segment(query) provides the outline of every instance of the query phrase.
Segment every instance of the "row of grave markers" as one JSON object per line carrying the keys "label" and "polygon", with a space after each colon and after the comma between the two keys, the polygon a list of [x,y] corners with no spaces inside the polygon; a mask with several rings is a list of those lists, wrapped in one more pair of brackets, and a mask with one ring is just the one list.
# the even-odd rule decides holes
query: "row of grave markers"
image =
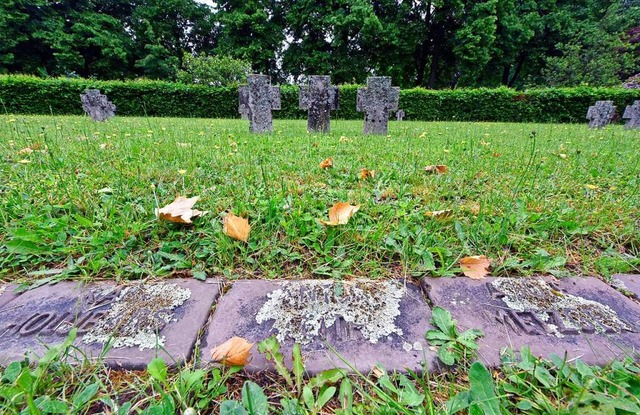
{"label": "row of grave markers", "polygon": [[[616,116],[616,106],[613,105],[613,101],[597,101],[594,105],[589,107],[586,117],[589,121],[589,128],[602,128],[613,122]],[[627,120],[625,126],[627,128],[640,128],[640,101],[636,100],[633,104],[626,107],[624,112],[622,118]]]}
{"label": "row of grave markers", "polygon": [[[397,120],[401,122],[405,114],[403,110],[398,110],[399,94],[400,88],[391,86],[391,77],[368,77],[367,88],[358,88],[356,107],[357,111],[366,113],[363,134],[387,134],[390,111],[396,111]],[[272,110],[281,110],[280,87],[270,85],[270,76],[253,74],[248,76],[248,84],[239,88],[239,113],[243,119],[248,119],[250,123],[250,131],[254,133],[267,133],[273,130]],[[318,76],[309,76],[309,86],[301,86],[299,92],[299,108],[308,111],[307,131],[325,133],[330,132],[330,111],[339,109],[339,87],[330,85],[330,76]],[[83,110],[95,121],[104,121],[115,115],[116,106],[97,90],[87,90],[81,96]],[[597,101],[594,105],[589,107],[586,115],[590,128],[601,128],[611,123],[616,117],[616,108],[611,101]],[[640,128],[640,100],[636,100],[633,104],[626,107],[622,117],[626,121],[625,128]]]}
{"label": "row of grave markers", "polygon": [[[367,88],[358,88],[356,110],[365,114],[364,134],[387,134],[389,115],[391,111],[397,111],[398,121],[405,115],[403,110],[398,111],[399,94],[400,88],[391,86],[391,77],[368,77],[367,82]],[[242,117],[250,120],[250,131],[254,133],[272,132],[272,111],[281,109],[280,91],[279,87],[270,85],[270,79],[268,75],[261,75],[253,74],[248,76],[248,85],[239,87],[239,111]],[[330,85],[330,77],[325,75],[315,75],[309,77],[309,86],[301,86],[299,92],[299,108],[308,111],[307,130],[311,132],[330,133],[330,111],[339,109],[339,87]]]}
{"label": "row of grave markers", "polygon": [[[48,345],[61,343],[75,327],[74,357],[94,359],[102,354],[105,344],[111,344],[103,362],[112,367],[140,369],[156,356],[180,365],[194,357],[194,350],[200,350],[199,364],[211,363],[211,349],[237,335],[255,344],[273,335],[281,342],[283,354],[289,357],[294,343],[301,344],[306,369],[311,373],[347,365],[328,346],[332,347],[357,370],[367,374],[377,363],[389,370],[438,370],[443,368],[434,349],[425,341],[425,332],[436,327],[430,324],[434,305],[449,310],[458,323],[459,330],[480,329],[485,333],[479,340],[479,359],[490,366],[499,366],[503,347],[510,347],[517,351],[526,345],[534,355],[549,358],[551,353],[569,360],[580,358],[591,364],[603,364],[625,357],[640,360],[640,275],[617,275],[612,280],[624,294],[595,278],[488,278],[481,280],[462,278],[424,278],[417,284],[400,280],[358,280],[342,281],[312,280],[239,280],[232,282],[229,290],[223,289],[225,282],[217,280],[176,279],[120,285],[110,282],[86,284],[68,281],[44,286],[19,294],[12,285],[0,285],[0,366],[29,356],[33,361],[44,354]],[[254,347],[248,370],[255,371],[274,368]]]}

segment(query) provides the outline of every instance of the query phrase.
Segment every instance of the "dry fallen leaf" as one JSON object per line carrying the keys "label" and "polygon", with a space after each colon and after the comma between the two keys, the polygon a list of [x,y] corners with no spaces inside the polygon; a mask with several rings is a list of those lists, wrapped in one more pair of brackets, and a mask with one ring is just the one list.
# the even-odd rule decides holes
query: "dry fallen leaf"
{"label": "dry fallen leaf", "polygon": [[566,159],[568,157],[567,154],[562,153],[558,155],[561,159]]}
{"label": "dry fallen leaf", "polygon": [[248,241],[249,235],[251,228],[249,224],[248,220],[241,217],[236,216],[232,213],[228,213],[223,219],[223,232],[227,235],[234,239],[240,240],[246,242]]}
{"label": "dry fallen leaf", "polygon": [[599,188],[599,186],[590,184],[586,184],[585,187],[590,190],[598,190]]}
{"label": "dry fallen leaf", "polygon": [[17,152],[21,155],[25,154],[29,154],[33,153],[34,150],[32,148],[28,147],[24,148]]}
{"label": "dry fallen leaf", "polygon": [[453,211],[454,210],[448,209],[446,210],[441,210],[425,212],[425,215],[435,219],[447,219],[451,218]]}
{"label": "dry fallen leaf", "polygon": [[321,220],[321,223],[328,226],[335,226],[340,225],[347,224],[348,220],[360,209],[360,205],[353,206],[348,203],[342,202],[337,202],[333,207],[329,209],[329,221]]}
{"label": "dry fallen leaf", "polygon": [[442,174],[446,173],[447,171],[447,166],[445,165],[430,165],[425,167],[425,172],[429,173]]}
{"label": "dry fallen leaf", "polygon": [[211,352],[211,357],[214,362],[219,362],[225,365],[234,366],[244,366],[250,359],[250,350],[253,344],[240,337],[233,337],[215,348]]}
{"label": "dry fallen leaf", "polygon": [[459,261],[464,275],[472,279],[478,280],[484,278],[489,272],[488,268],[490,267],[491,263],[490,259],[483,255],[477,256],[471,256],[463,258]]}
{"label": "dry fallen leaf", "polygon": [[192,223],[191,218],[202,216],[209,212],[196,210],[193,207],[199,198],[198,196],[187,198],[183,196],[178,196],[172,203],[160,209],[156,209],[155,213],[159,218],[170,222],[188,224]]}
{"label": "dry fallen leaf", "polygon": [[320,168],[324,169],[333,167],[333,161],[332,157],[329,157],[321,162],[319,166],[320,166]]}
{"label": "dry fallen leaf", "polygon": [[375,176],[375,170],[363,169],[360,172],[360,178],[363,180],[365,180],[369,178],[374,178]]}

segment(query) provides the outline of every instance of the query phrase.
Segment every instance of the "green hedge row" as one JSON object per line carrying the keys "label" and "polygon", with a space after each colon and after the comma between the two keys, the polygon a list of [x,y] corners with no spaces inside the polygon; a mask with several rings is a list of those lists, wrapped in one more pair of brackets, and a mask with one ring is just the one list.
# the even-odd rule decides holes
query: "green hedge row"
{"label": "green hedge row", "polygon": [[[124,82],[116,81],[99,81],[84,79],[44,79],[27,76],[11,76],[0,76],[0,98],[6,112],[17,114],[82,114],[79,94],[87,88],[99,88],[117,107],[116,114],[128,116],[146,116],[221,118],[238,118],[237,104],[238,100],[237,88],[225,88],[142,80]],[[419,88],[400,91],[400,106],[405,112],[407,120],[444,121],[564,122],[584,122],[588,106],[599,100],[613,100],[621,114],[625,106],[640,98],[640,90],[631,90],[619,88],[598,88],[580,87],[530,90],[522,92],[506,88],[459,90],[427,90]],[[298,87],[287,85],[281,87],[282,110],[273,112],[277,118],[306,118],[306,113],[298,109]],[[344,119],[361,119],[363,115],[355,111],[357,85],[340,86],[340,107],[333,116]]]}

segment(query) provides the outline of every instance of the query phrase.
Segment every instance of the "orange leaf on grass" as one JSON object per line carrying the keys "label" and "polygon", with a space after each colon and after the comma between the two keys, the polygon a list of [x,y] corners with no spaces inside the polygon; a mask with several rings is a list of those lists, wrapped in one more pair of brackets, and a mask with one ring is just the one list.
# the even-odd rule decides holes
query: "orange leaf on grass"
{"label": "orange leaf on grass", "polygon": [[335,204],[329,210],[329,221],[320,220],[320,222],[325,225],[330,226],[334,226],[347,224],[348,220],[360,209],[360,205],[353,206],[348,203],[343,202],[339,202]]}
{"label": "orange leaf on grass", "polygon": [[163,220],[176,223],[188,224],[192,223],[191,219],[198,216],[202,216],[209,212],[196,210],[193,207],[199,198],[198,196],[187,198],[183,196],[178,196],[172,203],[160,209],[155,209],[156,216]]}
{"label": "orange leaf on grass", "polygon": [[463,258],[459,261],[464,275],[472,279],[478,280],[483,278],[490,273],[489,268],[491,264],[491,260],[483,255],[471,256]]}
{"label": "orange leaf on grass", "polygon": [[215,348],[211,352],[211,357],[214,362],[219,362],[225,365],[234,366],[244,366],[250,359],[250,350],[253,344],[240,337],[233,337]]}
{"label": "orange leaf on grass", "polygon": [[425,167],[425,172],[435,174],[444,174],[446,173],[448,169],[446,165],[429,165]]}
{"label": "orange leaf on grass", "polygon": [[375,170],[363,169],[360,172],[360,178],[363,180],[365,180],[369,178],[374,178],[375,176]]}
{"label": "orange leaf on grass", "polygon": [[248,220],[241,217],[236,216],[230,212],[223,219],[223,232],[230,237],[234,239],[239,240],[246,242],[248,241],[249,236],[251,228],[249,224]]}
{"label": "orange leaf on grass", "polygon": [[334,167],[333,166],[333,159],[334,158],[330,157],[324,160],[319,164],[320,168],[325,169]]}

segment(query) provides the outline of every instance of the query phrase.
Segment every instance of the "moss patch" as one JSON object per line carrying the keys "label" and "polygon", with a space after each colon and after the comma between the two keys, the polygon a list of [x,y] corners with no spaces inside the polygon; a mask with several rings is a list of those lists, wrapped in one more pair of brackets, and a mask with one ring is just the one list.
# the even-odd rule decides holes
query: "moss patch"
{"label": "moss patch", "polygon": [[164,345],[164,337],[159,334],[163,327],[173,319],[173,310],[183,304],[191,295],[191,291],[174,284],[157,283],[159,284],[146,285],[142,284],[124,288],[110,309],[101,318],[91,331],[84,336],[83,341],[88,344],[93,343],[105,343],[111,339],[114,348],[138,346],[140,350]]}
{"label": "moss patch", "polygon": [[561,338],[562,335],[554,324],[551,314],[560,319],[563,326],[581,331],[587,327],[592,327],[597,333],[631,331],[630,327],[620,319],[615,311],[606,305],[577,296],[564,293],[557,290],[540,278],[521,279],[511,278],[497,278],[491,283],[493,287],[506,295],[502,299],[509,308],[521,312],[533,312],[539,319],[547,324],[549,330]]}
{"label": "moss patch", "polygon": [[308,344],[317,336],[323,326],[327,328],[335,324],[337,319],[341,318],[359,331],[363,337],[372,343],[377,343],[380,338],[393,334],[402,335],[402,330],[394,324],[396,317],[400,315],[400,301],[405,292],[405,287],[394,281],[374,281],[356,280],[347,282],[315,281],[296,282],[295,281],[284,283],[282,288],[272,291],[256,316],[256,321],[261,324],[269,320],[274,320],[273,328],[279,341],[289,339],[302,344]]}

